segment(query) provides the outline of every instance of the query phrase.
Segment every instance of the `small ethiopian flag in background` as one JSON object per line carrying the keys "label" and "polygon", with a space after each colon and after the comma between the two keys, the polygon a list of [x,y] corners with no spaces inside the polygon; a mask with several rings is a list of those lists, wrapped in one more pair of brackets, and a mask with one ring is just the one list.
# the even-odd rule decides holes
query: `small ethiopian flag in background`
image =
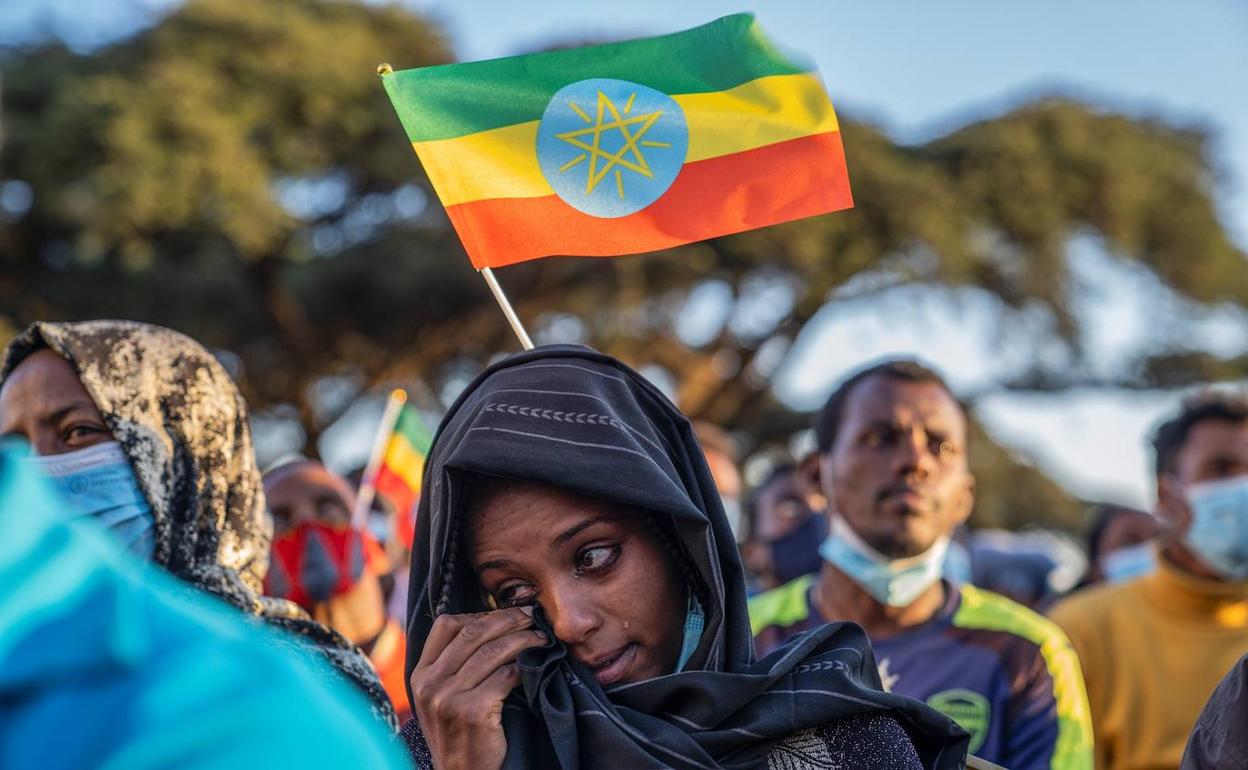
{"label": "small ethiopian flag in background", "polygon": [[417,411],[410,404],[404,403],[400,407],[391,432],[385,441],[380,463],[373,479],[376,493],[386,498],[395,509],[395,533],[405,546],[410,547],[414,537],[414,510],[421,491],[425,460],[432,442],[432,438]]}
{"label": "small ethiopian flag in background", "polygon": [[551,255],[613,256],[654,250],[853,207],[836,115],[814,68],[779,52],[765,37],[752,15],[739,13],[688,31],[653,38],[477,62],[382,73],[382,80],[403,125],[475,268],[497,267]]}

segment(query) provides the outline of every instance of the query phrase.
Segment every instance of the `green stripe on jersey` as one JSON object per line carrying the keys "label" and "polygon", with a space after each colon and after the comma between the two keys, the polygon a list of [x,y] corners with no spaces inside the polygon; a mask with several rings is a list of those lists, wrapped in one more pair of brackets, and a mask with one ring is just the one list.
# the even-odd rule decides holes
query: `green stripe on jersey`
{"label": "green stripe on jersey", "polygon": [[765,628],[776,626],[783,627],[792,625],[808,617],[810,611],[807,596],[815,578],[816,574],[808,574],[776,588],[757,595],[748,600],[748,610],[752,635],[756,636]]}
{"label": "green stripe on jersey", "polygon": [[1023,638],[1037,645],[1053,682],[1058,724],[1058,736],[1050,766],[1055,770],[1093,770],[1093,737],[1090,709],[1077,656],[1064,634],[1056,624],[1025,607],[1006,598],[970,585],[961,585],[961,604],[953,619],[953,626],[961,628],[1007,632]]}

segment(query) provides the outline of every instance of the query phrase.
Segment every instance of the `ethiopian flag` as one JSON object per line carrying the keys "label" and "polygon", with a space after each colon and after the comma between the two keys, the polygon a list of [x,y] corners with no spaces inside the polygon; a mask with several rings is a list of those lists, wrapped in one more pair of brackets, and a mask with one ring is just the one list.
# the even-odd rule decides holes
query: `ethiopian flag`
{"label": "ethiopian flag", "polygon": [[737,14],[681,33],[606,45],[402,71],[382,70],[382,81],[419,158],[476,268],[496,267],[552,255],[612,256],[649,251],[852,207],[852,200],[836,115],[816,71],[773,47],[750,14]]}
{"label": "ethiopian flag", "polygon": [[403,544],[410,547],[414,534],[414,510],[421,490],[425,459],[432,442],[432,438],[416,410],[405,402],[400,409],[391,434],[386,443],[380,464],[375,476],[374,485],[377,493],[385,498],[394,506],[396,518],[395,533]]}

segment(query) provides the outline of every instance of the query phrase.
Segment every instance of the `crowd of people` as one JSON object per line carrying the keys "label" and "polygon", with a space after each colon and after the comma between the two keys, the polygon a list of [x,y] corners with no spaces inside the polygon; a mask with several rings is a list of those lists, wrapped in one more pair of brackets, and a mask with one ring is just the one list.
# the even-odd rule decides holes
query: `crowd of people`
{"label": "crowd of people", "polygon": [[[1149,512],[1103,504],[1090,509],[1083,577],[1055,589],[1055,563],[1041,554],[1004,551],[965,526],[976,503],[967,410],[938,372],[914,360],[887,359],[841,381],[813,422],[814,451],[777,463],[748,489],[729,432],[691,422],[651,383],[615,359],[581,346],[545,346],[505,358],[478,375],[443,416],[428,456],[417,510],[358,514],[357,483],[306,457],[258,468],[245,403],[223,366],[197,342],[167,329],[131,322],[35,323],[7,346],[0,378],[0,767],[208,767],[241,766],[473,768],[1011,768],[1244,770],[1248,761],[1248,392],[1233,387],[1196,393],[1154,435],[1157,506]],[[414,515],[416,535],[409,549],[384,523]]]}

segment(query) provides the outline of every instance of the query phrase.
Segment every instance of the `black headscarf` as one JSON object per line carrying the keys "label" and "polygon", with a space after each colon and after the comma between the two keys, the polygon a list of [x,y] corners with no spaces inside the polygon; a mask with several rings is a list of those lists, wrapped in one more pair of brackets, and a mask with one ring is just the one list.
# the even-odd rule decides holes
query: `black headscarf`
{"label": "black headscarf", "polygon": [[69,361],[127,457],[152,512],[156,537],[153,561],[190,584],[303,638],[367,693],[382,721],[394,724],[394,713],[373,669],[361,652],[333,630],[311,620],[297,604],[261,595],[268,563],[271,531],[251,437],[245,400],[225,369],[202,345],[176,331],[137,322],[105,320],[69,323],[35,322],[8,345],[0,374],[0,384],[32,353],[48,348]]}
{"label": "black headscarf", "polygon": [[479,376],[456,401],[441,424],[428,457],[414,549],[408,612],[408,682],[440,606],[449,613],[485,611],[479,582],[460,553],[465,482],[480,474],[535,481],[618,502],[667,520],[708,591],[704,633],[682,672],[604,690],[558,641],[520,656],[521,686],[504,705],[503,724],[508,746],[505,768],[582,768],[608,763],[615,768],[755,768],[777,742],[801,731],[850,718],[890,716],[902,725],[927,769],[961,768],[969,739],[953,722],[917,701],[882,691],[872,651],[860,627],[834,623],[800,637],[760,661],[754,660],[743,573],[734,541],[704,458],[686,418],[650,383],[614,359],[579,346],[548,346],[510,357]]}

